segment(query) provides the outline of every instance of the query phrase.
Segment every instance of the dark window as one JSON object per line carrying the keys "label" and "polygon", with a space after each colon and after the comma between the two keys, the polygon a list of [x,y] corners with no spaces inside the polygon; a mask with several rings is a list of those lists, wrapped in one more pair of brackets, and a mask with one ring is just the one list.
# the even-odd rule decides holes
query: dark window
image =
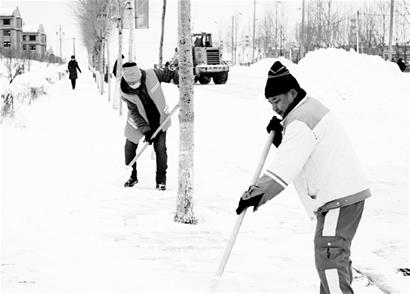
{"label": "dark window", "polygon": [[36,36],[34,35],[30,35],[29,37],[29,41],[36,41]]}
{"label": "dark window", "polygon": [[11,31],[9,30],[4,30],[4,36],[11,36]]}
{"label": "dark window", "polygon": [[36,46],[34,45],[30,45],[30,50],[36,50]]}
{"label": "dark window", "polygon": [[23,44],[23,50],[26,50],[26,46],[27,45]]}
{"label": "dark window", "polygon": [[6,47],[4,48],[9,47],[10,47],[11,43],[10,45],[10,42],[7,41],[3,43],[3,47]]}
{"label": "dark window", "polygon": [[11,21],[10,19],[3,19],[3,25],[10,25]]}

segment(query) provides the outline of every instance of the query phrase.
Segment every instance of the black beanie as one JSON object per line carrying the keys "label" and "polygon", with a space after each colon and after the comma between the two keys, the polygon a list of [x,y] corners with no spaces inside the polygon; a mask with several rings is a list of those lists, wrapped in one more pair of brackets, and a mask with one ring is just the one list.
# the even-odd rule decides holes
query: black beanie
{"label": "black beanie", "polygon": [[286,93],[293,89],[298,91],[301,89],[296,79],[290,73],[286,67],[277,60],[271,67],[268,73],[268,76],[265,88],[265,97],[267,98]]}

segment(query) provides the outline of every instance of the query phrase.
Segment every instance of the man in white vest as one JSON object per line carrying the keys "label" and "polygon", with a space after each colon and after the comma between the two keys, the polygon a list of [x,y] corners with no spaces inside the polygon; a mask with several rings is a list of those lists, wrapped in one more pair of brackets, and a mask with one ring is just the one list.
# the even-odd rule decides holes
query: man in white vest
{"label": "man in white vest", "polygon": [[276,196],[293,182],[300,198],[308,213],[317,220],[314,239],[315,251],[315,263],[320,279],[320,294],[341,293],[354,293],[351,285],[353,277],[350,256],[351,243],[361,219],[365,200],[371,195],[362,168],[346,133],[329,109],[316,99],[309,97],[290,73],[287,68],[277,61],[272,66],[269,72],[265,90],[265,96],[275,112],[281,116],[282,121],[274,116],[267,127],[267,131],[276,131],[273,144],[278,147],[276,156],[257,183],[249,187],[248,191],[243,193],[236,211],[239,215],[247,207],[253,206],[255,211],[262,205]]}
{"label": "man in white vest", "polygon": [[[126,139],[125,148],[125,164],[129,164],[135,156],[139,141],[144,137],[144,141],[153,144],[156,157],[156,189],[161,190],[166,190],[167,151],[166,144],[166,132],[172,122],[169,120],[155,138],[151,139],[153,134],[164,121],[167,116],[166,111],[167,107],[161,86],[161,82],[173,82],[177,85],[179,81],[178,72],[159,69],[153,69],[141,70],[135,62],[128,62],[123,65],[123,73],[121,81],[121,97],[127,103],[128,111],[128,116],[125,128],[125,135]],[[126,187],[131,187],[138,183],[136,161],[132,167],[132,172],[130,177],[124,185]]]}

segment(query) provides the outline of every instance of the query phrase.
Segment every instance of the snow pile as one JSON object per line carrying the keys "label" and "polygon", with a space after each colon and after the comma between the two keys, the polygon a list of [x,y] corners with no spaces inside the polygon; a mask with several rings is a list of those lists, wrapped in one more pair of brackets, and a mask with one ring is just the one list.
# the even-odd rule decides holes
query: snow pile
{"label": "snow pile", "polygon": [[[388,161],[397,165],[408,166],[408,100],[410,96],[410,75],[399,70],[397,64],[384,60],[380,57],[349,52],[341,49],[322,49],[307,53],[305,58],[301,60],[296,69],[295,74],[303,87],[307,90],[308,94],[320,99],[338,115],[353,138],[353,141],[363,141],[361,137],[367,132],[368,139],[357,147],[359,154],[367,164],[376,164]],[[393,141],[398,143],[393,145],[394,152],[387,153]],[[354,128],[358,132],[351,132]]]}
{"label": "snow pile", "polygon": [[[41,95],[46,94],[51,84],[55,83],[58,80],[65,75],[65,69],[64,65],[43,63],[38,61],[30,61],[30,71],[28,71],[28,64],[21,60],[13,60],[12,69],[13,75],[17,68],[25,68],[26,72],[16,76],[11,84],[6,77],[7,73],[2,72],[2,77],[0,81],[1,85],[0,90],[2,115],[5,115],[4,107],[6,103],[5,101],[11,94],[13,101],[12,115],[19,110],[23,104],[30,104],[34,98],[35,99]],[[9,62],[7,59],[2,62]]]}
{"label": "snow pile", "polygon": [[[363,134],[367,133],[367,140],[357,146],[357,151],[365,164],[380,164],[388,162],[401,166],[408,166],[408,125],[408,102],[410,95],[410,75],[400,71],[396,63],[386,61],[378,56],[367,55],[341,49],[322,49],[310,52],[297,65],[284,58],[276,59],[272,58],[263,60],[249,67],[233,67],[230,74],[245,76],[250,80],[246,88],[240,91],[248,91],[257,94],[257,100],[264,108],[263,95],[267,74],[272,64],[277,60],[282,62],[298,80],[301,86],[307,91],[308,95],[319,99],[341,119],[353,141],[363,142]],[[393,147],[394,152],[385,152]],[[398,136],[406,139],[398,141]],[[393,140],[396,144],[390,145]]]}
{"label": "snow pile", "polygon": [[392,102],[399,96],[394,93],[402,93],[405,76],[402,73],[396,63],[386,61],[379,56],[358,54],[354,51],[346,51],[342,49],[321,49],[307,53],[305,58],[300,61],[296,75],[300,73],[300,79],[302,84],[307,84],[315,94],[321,96],[332,93],[338,96],[333,98],[349,99],[368,98],[372,99],[376,97]]}

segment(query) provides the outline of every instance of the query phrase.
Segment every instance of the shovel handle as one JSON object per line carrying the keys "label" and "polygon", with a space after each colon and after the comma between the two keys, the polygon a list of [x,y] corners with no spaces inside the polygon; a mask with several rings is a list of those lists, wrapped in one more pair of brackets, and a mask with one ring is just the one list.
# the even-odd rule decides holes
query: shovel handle
{"label": "shovel handle", "polygon": [[[165,125],[171,118],[172,116],[179,107],[179,103],[177,103],[165,119],[162,123],[156,130],[151,137],[150,140],[154,139],[156,136],[162,129]],[[145,143],[141,149],[127,166],[129,167],[133,167],[132,166],[149,145],[149,142],[145,142]]]}
{"label": "shovel handle", "polygon": [[[226,247],[217,272],[216,276],[221,277],[223,273],[228,260],[240,229],[241,225],[246,213],[247,209],[245,208],[237,217],[235,225],[231,233],[230,238]],[[274,135],[274,131],[271,131],[267,139],[262,153],[259,160],[258,165],[256,169],[252,178],[251,185],[255,185],[259,177],[265,162],[271,146]]]}

